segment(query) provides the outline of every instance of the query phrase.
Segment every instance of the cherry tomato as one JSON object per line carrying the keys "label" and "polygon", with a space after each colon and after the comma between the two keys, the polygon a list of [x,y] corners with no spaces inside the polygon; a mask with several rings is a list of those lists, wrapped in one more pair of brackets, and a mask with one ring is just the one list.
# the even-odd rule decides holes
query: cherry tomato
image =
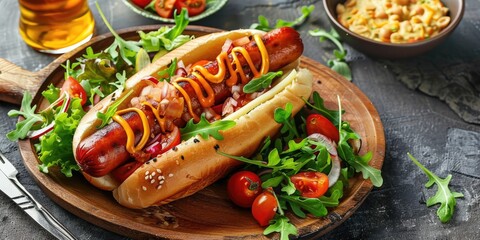
{"label": "cherry tomato", "polygon": [[155,9],[157,13],[160,17],[167,18],[171,18],[173,14],[173,12],[175,0],[156,0],[154,6],[155,4]]}
{"label": "cherry tomato", "polygon": [[138,168],[142,165],[143,165],[143,162],[135,161],[131,161],[133,162],[129,162],[118,167],[111,172],[112,176],[118,183],[122,183],[127,178]]}
{"label": "cherry tomato", "polygon": [[247,208],[251,207],[254,200],[260,194],[262,190],[261,185],[261,181],[258,175],[250,171],[239,171],[232,175],[229,179],[227,186],[228,195],[231,200],[238,206]]}
{"label": "cherry tomato", "polygon": [[269,223],[274,217],[276,213],[278,206],[277,201],[275,197],[272,193],[271,190],[266,190],[256,197],[252,205],[252,214],[255,219],[259,224],[261,227],[269,225]]}
{"label": "cherry tomato", "polygon": [[166,134],[161,136],[159,140],[154,142],[145,148],[145,152],[150,154],[150,156],[155,157],[158,155],[163,153],[171,149],[175,146],[179,144],[181,141],[181,136],[179,128],[175,126],[172,132]]}
{"label": "cherry tomato", "polygon": [[150,0],[132,0],[133,3],[138,6],[142,8],[144,8],[152,1]]}
{"label": "cherry tomato", "polygon": [[175,9],[177,9],[177,13],[180,13],[182,9],[182,8],[186,8],[189,16],[193,16],[197,15],[201,13],[205,10],[206,6],[206,0],[176,0],[175,5]]}
{"label": "cherry tomato", "polygon": [[290,177],[290,178],[296,189],[300,192],[303,197],[310,198],[317,198],[323,196],[326,192],[328,190],[329,184],[328,176],[324,173],[312,171],[307,171],[305,172],[301,172],[294,175]]}
{"label": "cherry tomato", "polygon": [[325,117],[319,114],[311,114],[307,117],[306,124],[306,130],[308,135],[310,135],[314,133],[319,133],[327,137],[333,141],[337,143],[338,143],[339,139],[340,138],[338,129],[334,126],[332,122]]}
{"label": "cherry tomato", "polygon": [[68,77],[65,81],[61,89],[62,92],[66,92],[72,97],[81,98],[81,104],[83,105],[86,103],[87,99],[87,94],[83,87],[79,84],[79,82],[72,77]]}

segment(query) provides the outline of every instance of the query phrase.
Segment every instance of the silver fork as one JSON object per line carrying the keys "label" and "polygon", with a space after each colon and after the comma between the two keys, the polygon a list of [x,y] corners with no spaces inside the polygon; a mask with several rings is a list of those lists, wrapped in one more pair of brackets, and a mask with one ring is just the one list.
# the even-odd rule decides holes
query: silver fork
{"label": "silver fork", "polygon": [[[7,181],[0,181],[1,188],[9,197],[38,223],[53,235],[60,239],[76,239],[71,232],[66,228],[48,211],[37,201],[33,197],[18,180],[16,176],[18,172],[11,162],[0,152],[0,175],[4,174],[9,179],[5,179]],[[0,179],[4,179],[1,175]]]}

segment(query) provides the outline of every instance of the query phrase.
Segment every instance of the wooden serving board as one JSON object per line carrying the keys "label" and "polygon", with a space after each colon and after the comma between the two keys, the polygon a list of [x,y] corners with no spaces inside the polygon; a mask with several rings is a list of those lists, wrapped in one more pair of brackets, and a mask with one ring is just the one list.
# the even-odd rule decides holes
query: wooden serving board
{"label": "wooden serving board", "polygon": [[[237,207],[227,198],[225,178],[191,196],[166,205],[138,210],[125,208],[117,203],[110,192],[102,191],[92,186],[79,173],[69,179],[54,169],[48,174],[41,173],[37,168],[38,161],[32,141],[23,139],[19,144],[24,163],[31,175],[50,198],[70,212],[96,225],[119,234],[134,238],[150,238],[155,237],[171,239],[255,239],[279,237],[275,234],[263,236],[263,228],[259,227],[251,215],[250,210]],[[309,58],[301,57],[301,67],[309,69],[314,75],[314,90],[320,93],[327,107],[337,109],[337,94],[342,102],[342,107],[345,111],[343,118],[351,123],[352,128],[362,136],[362,153],[370,151],[373,155],[370,165],[381,170],[385,154],[385,142],[382,124],[376,109],[367,97],[354,85],[332,70]],[[43,101],[41,93],[50,83],[57,84],[63,79],[63,69],[60,65],[68,59],[73,60],[83,54],[86,47],[90,45],[97,51],[110,45],[113,40],[111,34],[99,36],[72,52],[61,56],[40,72],[34,73],[19,68],[0,58],[0,100],[19,103],[24,89],[36,93],[33,102],[41,105]],[[318,218],[308,217],[304,219],[297,218],[288,212],[289,217],[297,228],[301,237],[310,238],[317,237],[333,229],[347,219],[361,204],[372,189],[370,180],[365,180],[359,174],[350,180],[350,184],[339,206],[330,210],[326,217]],[[158,29],[159,25],[137,27],[118,31],[124,39],[133,39],[137,37],[136,32],[140,30],[146,31]],[[206,27],[190,26],[185,33],[189,34],[202,35],[220,30]],[[21,75],[32,83],[23,86],[34,85],[28,89],[11,80]]]}

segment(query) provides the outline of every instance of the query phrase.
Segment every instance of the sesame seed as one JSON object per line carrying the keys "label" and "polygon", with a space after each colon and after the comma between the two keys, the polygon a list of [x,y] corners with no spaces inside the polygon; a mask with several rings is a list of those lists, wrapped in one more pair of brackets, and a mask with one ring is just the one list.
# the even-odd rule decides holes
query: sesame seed
{"label": "sesame seed", "polygon": [[147,170],[145,173],[145,175],[149,175],[150,172]]}
{"label": "sesame seed", "polygon": [[159,175],[158,180],[162,180],[162,176],[160,176]]}
{"label": "sesame seed", "polygon": [[157,169],[155,170],[159,173],[163,172],[159,169]]}
{"label": "sesame seed", "polygon": [[156,175],[156,172],[152,172],[151,175],[152,177]]}
{"label": "sesame seed", "polygon": [[163,186],[161,185],[159,185],[155,188],[158,189],[159,189]]}
{"label": "sesame seed", "polygon": [[155,179],[152,179],[150,182],[150,184],[153,184],[155,181]]}
{"label": "sesame seed", "polygon": [[144,186],[142,186],[142,190],[145,191],[148,189]]}
{"label": "sesame seed", "polygon": [[194,140],[194,143],[199,143],[200,141],[196,138],[194,138],[193,142]]}
{"label": "sesame seed", "polygon": [[181,159],[184,160],[184,156],[182,154]]}
{"label": "sesame seed", "polygon": [[164,180],[162,180],[158,183],[161,184],[162,184],[166,181]]}
{"label": "sesame seed", "polygon": [[145,180],[148,180],[149,178],[149,176],[147,174],[145,177]]}
{"label": "sesame seed", "polygon": [[215,150],[218,150],[220,147],[217,143],[214,147]]}
{"label": "sesame seed", "polygon": [[173,151],[177,151],[178,149],[175,145],[172,149]]}
{"label": "sesame seed", "polygon": [[179,165],[179,161],[177,160],[176,159],[176,164]]}
{"label": "sesame seed", "polygon": [[173,177],[174,175],[175,174],[171,173],[167,176],[169,177]]}
{"label": "sesame seed", "polygon": [[161,179],[165,179],[165,178],[162,174]]}

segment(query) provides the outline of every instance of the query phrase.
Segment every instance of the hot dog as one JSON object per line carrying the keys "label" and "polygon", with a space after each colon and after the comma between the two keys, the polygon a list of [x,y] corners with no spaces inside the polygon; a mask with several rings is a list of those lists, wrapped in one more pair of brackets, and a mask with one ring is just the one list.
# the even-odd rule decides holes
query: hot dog
{"label": "hot dog", "polygon": [[[289,102],[293,104],[295,113],[302,107],[312,90],[311,76],[307,70],[296,71],[298,60],[303,51],[303,45],[299,34],[291,28],[282,28],[266,33],[254,30],[240,30],[213,34],[195,39],[166,55],[136,74],[126,82],[126,89],[121,93],[115,93],[100,102],[87,113],[80,123],[73,140],[74,154],[85,178],[100,189],[113,190],[114,196],[119,203],[130,208],[141,208],[165,203],[190,195],[207,186],[222,177],[239,163],[215,153],[218,149],[233,154],[247,156],[252,154],[265,137],[274,135],[281,126],[273,120],[273,111]],[[221,119],[235,120],[235,126],[221,132],[224,140],[217,140],[211,137],[206,140],[200,137],[191,138],[179,144],[175,142],[179,134],[179,129],[192,119],[197,123],[203,115],[211,122]],[[259,93],[246,94],[239,90],[253,78],[265,73],[285,69],[285,75],[270,88]],[[169,82],[153,83],[145,78],[161,78],[158,72],[168,67],[175,58],[186,66]],[[101,129],[96,129],[100,121],[96,118],[97,112],[104,112],[115,100],[126,97],[120,104],[113,122]],[[146,149],[156,136],[163,145],[161,154]],[[128,172],[126,179],[115,177],[119,171]],[[201,60],[210,60],[197,66],[190,66]]]}

